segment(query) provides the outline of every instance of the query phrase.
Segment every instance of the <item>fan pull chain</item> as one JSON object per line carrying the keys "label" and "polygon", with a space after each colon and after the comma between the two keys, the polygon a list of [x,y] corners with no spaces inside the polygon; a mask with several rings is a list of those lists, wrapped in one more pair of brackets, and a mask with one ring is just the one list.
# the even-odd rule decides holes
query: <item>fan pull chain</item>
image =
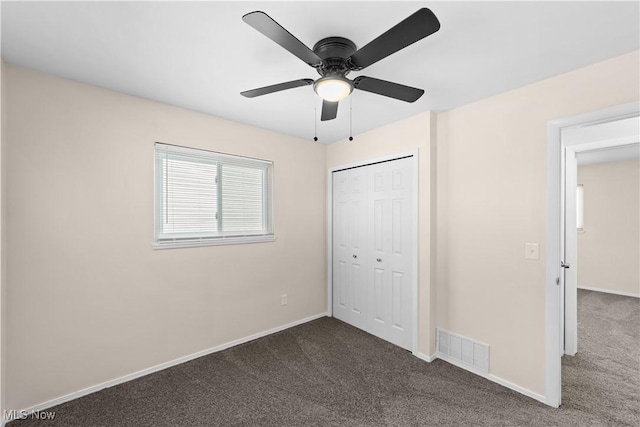
{"label": "fan pull chain", "polygon": [[314,136],[313,140],[317,142],[318,141],[317,134],[317,107],[315,107],[314,110]]}
{"label": "fan pull chain", "polygon": [[350,132],[349,141],[353,141],[352,130],[352,103],[353,95],[349,97],[350,105]]}

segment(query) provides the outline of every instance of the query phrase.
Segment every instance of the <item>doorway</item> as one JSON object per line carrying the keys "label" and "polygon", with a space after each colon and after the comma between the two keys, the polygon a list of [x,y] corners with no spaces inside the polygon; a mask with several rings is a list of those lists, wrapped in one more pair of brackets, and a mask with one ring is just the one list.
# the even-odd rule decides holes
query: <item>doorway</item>
{"label": "doorway", "polygon": [[640,143],[619,147],[578,153],[578,237],[577,241],[578,253],[578,289],[640,298]]}
{"label": "doorway", "polygon": [[587,114],[548,122],[547,165],[547,249],[545,283],[545,392],[548,405],[558,407],[561,403],[561,355],[575,355],[578,349],[577,330],[577,223],[576,199],[577,177],[577,153],[637,143],[640,137],[640,103],[634,102]]}

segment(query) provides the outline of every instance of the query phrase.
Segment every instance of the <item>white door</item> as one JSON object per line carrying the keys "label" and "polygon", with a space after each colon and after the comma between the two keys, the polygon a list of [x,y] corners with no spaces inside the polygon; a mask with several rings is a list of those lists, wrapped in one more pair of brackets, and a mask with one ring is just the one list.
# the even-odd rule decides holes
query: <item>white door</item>
{"label": "white door", "polygon": [[366,272],[362,264],[366,235],[365,223],[366,207],[366,170],[359,168],[333,174],[333,180],[333,311],[335,317],[362,329],[366,329],[365,325],[366,321],[364,316],[366,300],[365,291],[365,276]]}
{"label": "white door", "polygon": [[412,350],[413,330],[414,284],[416,224],[414,212],[414,161],[411,157],[341,171],[333,173],[333,311],[335,317],[406,349]]}
{"label": "white door", "polygon": [[368,329],[371,333],[406,349],[411,349],[412,339],[412,287],[411,278],[413,269],[411,245],[412,231],[411,223],[412,201],[412,159],[402,159],[370,166],[368,217],[368,229],[371,237],[370,246],[371,247],[368,279],[373,288],[369,295],[369,304]]}
{"label": "white door", "polygon": [[564,354],[574,356],[577,352],[578,343],[577,324],[577,230],[576,226],[577,220],[577,165],[576,152],[567,147],[565,151],[564,198],[564,238],[561,242],[561,248],[563,256],[562,265],[563,267],[560,274],[563,292],[561,298],[564,314],[561,318],[561,335],[563,339],[561,346]]}

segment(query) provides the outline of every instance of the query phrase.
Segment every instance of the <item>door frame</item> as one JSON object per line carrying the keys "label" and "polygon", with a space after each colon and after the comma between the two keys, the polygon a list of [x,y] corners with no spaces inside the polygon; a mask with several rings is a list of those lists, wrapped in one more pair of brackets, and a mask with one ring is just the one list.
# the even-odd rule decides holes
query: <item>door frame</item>
{"label": "door frame", "polygon": [[327,315],[333,318],[333,238],[333,184],[332,177],[334,172],[349,168],[361,167],[376,163],[394,160],[411,156],[412,162],[413,195],[414,201],[411,215],[416,234],[412,236],[411,243],[413,254],[413,274],[411,286],[412,290],[412,339],[411,352],[416,355],[418,348],[418,279],[419,265],[418,243],[419,229],[419,149],[409,150],[379,157],[360,160],[345,164],[329,167],[327,175],[327,290]]}
{"label": "door frame", "polygon": [[[640,115],[640,102],[636,101],[597,111],[566,118],[549,121],[547,125],[547,153],[546,157],[547,173],[547,226],[546,235],[547,245],[545,283],[545,388],[546,404],[557,408],[561,403],[561,356],[565,351],[564,343],[561,343],[566,327],[563,322],[565,316],[564,309],[561,305],[562,297],[560,292],[561,287],[556,284],[556,279],[561,277],[560,261],[563,260],[561,250],[563,242],[561,234],[564,210],[562,205],[565,182],[565,168],[575,170],[575,156],[571,153],[628,144],[634,142],[624,138],[608,138],[604,136],[597,138],[593,135],[591,139],[582,139],[588,134],[586,127],[607,123]],[[570,334],[577,333],[577,325],[569,324]],[[568,166],[564,164],[567,153],[571,162]],[[564,328],[561,332],[561,324]],[[569,305],[574,303],[570,300]]]}

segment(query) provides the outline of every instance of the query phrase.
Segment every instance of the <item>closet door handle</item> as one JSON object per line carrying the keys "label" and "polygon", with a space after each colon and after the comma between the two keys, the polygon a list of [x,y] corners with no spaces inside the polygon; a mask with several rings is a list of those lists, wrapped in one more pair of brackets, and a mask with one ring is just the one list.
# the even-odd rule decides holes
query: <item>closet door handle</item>
{"label": "closet door handle", "polygon": [[357,259],[357,255],[356,256],[355,254],[351,256],[355,259]]}
{"label": "closet door handle", "polygon": [[382,262],[382,259],[381,258],[377,258],[376,260],[378,263]]}

